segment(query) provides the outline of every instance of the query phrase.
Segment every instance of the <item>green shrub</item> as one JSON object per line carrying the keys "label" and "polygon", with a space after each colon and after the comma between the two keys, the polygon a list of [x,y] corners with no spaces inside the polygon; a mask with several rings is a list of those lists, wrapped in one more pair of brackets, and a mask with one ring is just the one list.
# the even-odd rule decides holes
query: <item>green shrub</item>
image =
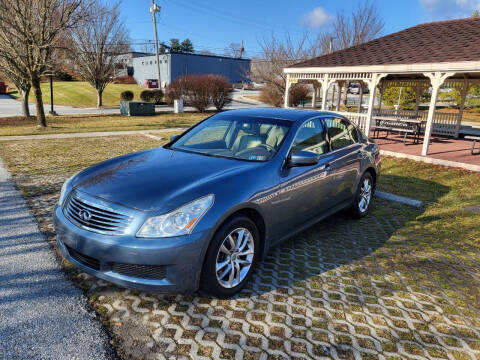
{"label": "green shrub", "polygon": [[151,90],[151,101],[157,104],[160,104],[163,100],[164,96],[164,92],[160,89],[153,89],[155,90]]}
{"label": "green shrub", "polygon": [[150,90],[143,90],[140,94],[140,99],[145,102],[151,102],[153,98],[153,92]]}
{"label": "green shrub", "polygon": [[128,90],[126,91],[124,91],[120,94],[121,100],[126,101],[132,101],[134,97],[134,93],[132,91]]}

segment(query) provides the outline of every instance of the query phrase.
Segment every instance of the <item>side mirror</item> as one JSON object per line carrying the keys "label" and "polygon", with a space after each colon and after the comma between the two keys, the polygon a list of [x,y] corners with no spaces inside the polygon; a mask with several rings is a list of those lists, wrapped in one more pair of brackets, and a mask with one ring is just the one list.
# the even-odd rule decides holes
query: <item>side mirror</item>
{"label": "side mirror", "polygon": [[179,138],[181,136],[179,135],[173,135],[172,137],[171,135],[170,142],[172,142]]}
{"label": "side mirror", "polygon": [[318,163],[319,159],[318,160],[318,155],[312,152],[306,151],[299,151],[291,155],[288,161],[288,165],[291,167],[304,166],[310,166],[315,165]]}

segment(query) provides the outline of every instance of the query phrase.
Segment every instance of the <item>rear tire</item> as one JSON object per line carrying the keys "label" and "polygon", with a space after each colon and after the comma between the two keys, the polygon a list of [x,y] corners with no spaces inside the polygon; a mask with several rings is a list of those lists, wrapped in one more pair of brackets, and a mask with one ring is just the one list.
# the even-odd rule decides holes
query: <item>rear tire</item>
{"label": "rear tire", "polygon": [[373,198],[373,191],[375,185],[372,176],[369,172],[363,173],[363,175],[359,183],[356,193],[354,201],[351,207],[351,213],[354,218],[359,219],[367,215]]}
{"label": "rear tire", "polygon": [[241,216],[235,216],[228,220],[217,230],[211,242],[207,252],[202,272],[200,286],[201,290],[209,295],[221,298],[227,298],[232,296],[241,291],[250,278],[258,262],[260,251],[260,238],[258,230],[254,222],[247,217]]}

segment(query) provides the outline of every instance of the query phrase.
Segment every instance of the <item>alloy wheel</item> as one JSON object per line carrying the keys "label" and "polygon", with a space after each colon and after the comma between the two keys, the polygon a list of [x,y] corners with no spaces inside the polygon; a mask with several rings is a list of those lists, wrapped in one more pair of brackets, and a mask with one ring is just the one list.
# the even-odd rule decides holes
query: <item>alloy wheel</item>
{"label": "alloy wheel", "polygon": [[216,259],[216,277],[219,284],[225,288],[233,288],[239,285],[245,278],[249,272],[254,259],[254,239],[250,231],[245,228],[237,228],[230,233],[223,241],[218,251]]}
{"label": "alloy wheel", "polygon": [[363,213],[367,210],[370,203],[372,191],[371,181],[367,178],[365,178],[361,186],[360,191],[358,203],[358,207],[361,213]]}

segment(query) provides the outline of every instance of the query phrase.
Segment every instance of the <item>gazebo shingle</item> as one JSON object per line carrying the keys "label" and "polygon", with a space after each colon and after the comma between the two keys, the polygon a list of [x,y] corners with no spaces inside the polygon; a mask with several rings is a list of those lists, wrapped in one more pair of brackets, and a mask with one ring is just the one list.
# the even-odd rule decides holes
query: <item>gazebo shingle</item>
{"label": "gazebo shingle", "polygon": [[290,68],[309,67],[331,67],[369,65],[380,65],[457,62],[466,61],[480,61],[480,17],[428,23],[419,25],[352,47],[298,63],[290,66]]}

